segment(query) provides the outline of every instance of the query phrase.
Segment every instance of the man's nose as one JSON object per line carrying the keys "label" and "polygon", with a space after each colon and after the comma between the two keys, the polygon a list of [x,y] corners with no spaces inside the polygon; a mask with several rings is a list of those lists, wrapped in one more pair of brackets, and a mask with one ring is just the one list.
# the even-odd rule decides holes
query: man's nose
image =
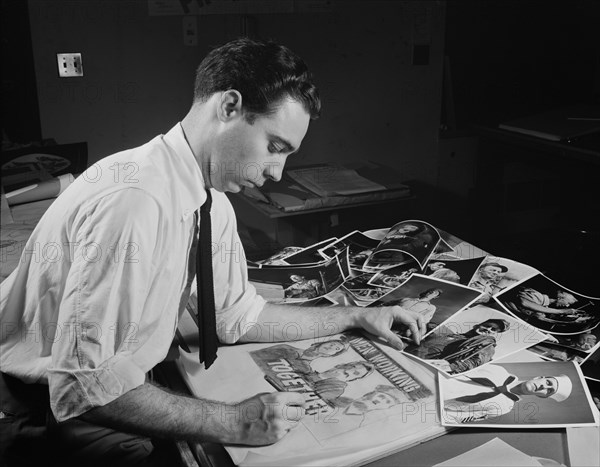
{"label": "man's nose", "polygon": [[274,164],[267,166],[265,171],[266,177],[278,183],[281,179],[284,167],[284,163],[277,163],[279,164]]}

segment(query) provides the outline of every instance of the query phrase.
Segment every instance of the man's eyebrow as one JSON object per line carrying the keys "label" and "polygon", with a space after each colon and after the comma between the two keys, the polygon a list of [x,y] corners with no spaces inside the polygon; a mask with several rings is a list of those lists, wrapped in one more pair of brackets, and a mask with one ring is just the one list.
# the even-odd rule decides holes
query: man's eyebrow
{"label": "man's eyebrow", "polygon": [[290,152],[294,152],[297,150],[290,142],[283,138],[277,135],[269,133],[268,136],[270,139],[275,141],[283,145],[286,150]]}

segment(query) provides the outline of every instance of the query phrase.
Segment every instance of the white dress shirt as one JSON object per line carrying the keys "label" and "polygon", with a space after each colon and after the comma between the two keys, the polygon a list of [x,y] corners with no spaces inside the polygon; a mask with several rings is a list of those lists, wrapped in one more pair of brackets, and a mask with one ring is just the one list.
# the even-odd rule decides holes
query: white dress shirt
{"label": "white dress shirt", "polygon": [[[16,269],[0,286],[0,370],[26,382],[48,384],[52,411],[59,422],[77,416],[95,407],[104,405],[145,382],[146,373],[166,356],[186,301],[181,299],[187,282],[188,260],[194,229],[194,212],[206,201],[205,184],[201,171],[179,125],[165,135],[161,135],[142,146],[104,158],[84,172],[47,210],[29,239]],[[212,241],[217,331],[221,342],[234,343],[255,322],[265,303],[248,281],[244,251],[237,233],[235,214],[226,196],[212,189]]]}

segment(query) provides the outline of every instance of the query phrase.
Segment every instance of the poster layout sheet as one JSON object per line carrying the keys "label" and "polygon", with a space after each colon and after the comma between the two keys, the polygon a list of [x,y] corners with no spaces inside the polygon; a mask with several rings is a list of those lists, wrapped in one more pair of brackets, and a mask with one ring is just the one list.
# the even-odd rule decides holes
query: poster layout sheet
{"label": "poster layout sheet", "polygon": [[573,362],[518,362],[514,363],[491,363],[459,376],[451,377],[439,376],[442,424],[450,426],[462,426],[466,425],[496,427],[541,428],[598,425],[598,411],[592,407],[593,403],[579,366]]}
{"label": "poster layout sheet", "polygon": [[273,344],[247,344],[219,348],[219,357],[209,370],[198,368],[196,353],[182,353],[179,363],[194,395],[229,402],[242,400],[261,392],[292,391],[303,394],[307,401],[306,414],[298,426],[276,444],[260,447],[226,447],[234,462],[240,465],[321,465],[356,464],[446,432],[439,422],[438,397],[435,371],[405,355],[360,333],[344,333],[324,338]]}

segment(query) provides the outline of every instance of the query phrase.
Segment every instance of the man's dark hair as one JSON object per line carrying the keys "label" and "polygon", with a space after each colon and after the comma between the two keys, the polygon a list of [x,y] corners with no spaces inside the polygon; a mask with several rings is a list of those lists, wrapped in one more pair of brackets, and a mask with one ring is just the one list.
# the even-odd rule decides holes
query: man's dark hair
{"label": "man's dark hair", "polygon": [[246,120],[252,124],[258,115],[268,115],[274,113],[284,97],[289,97],[301,103],[312,119],[317,119],[320,113],[321,104],[317,89],[312,80],[312,76],[303,60],[286,47],[271,41],[264,41],[245,38],[239,38],[214,49],[207,55],[197,68],[194,93],[194,102],[207,100],[214,93],[234,89],[242,94],[242,107]]}
{"label": "man's dark hair", "polygon": [[489,319],[487,320],[482,322],[476,325],[475,326],[475,327],[487,324],[488,323],[494,324],[499,328],[499,332],[504,332],[509,329],[510,325],[511,324],[507,321],[503,319]]}

